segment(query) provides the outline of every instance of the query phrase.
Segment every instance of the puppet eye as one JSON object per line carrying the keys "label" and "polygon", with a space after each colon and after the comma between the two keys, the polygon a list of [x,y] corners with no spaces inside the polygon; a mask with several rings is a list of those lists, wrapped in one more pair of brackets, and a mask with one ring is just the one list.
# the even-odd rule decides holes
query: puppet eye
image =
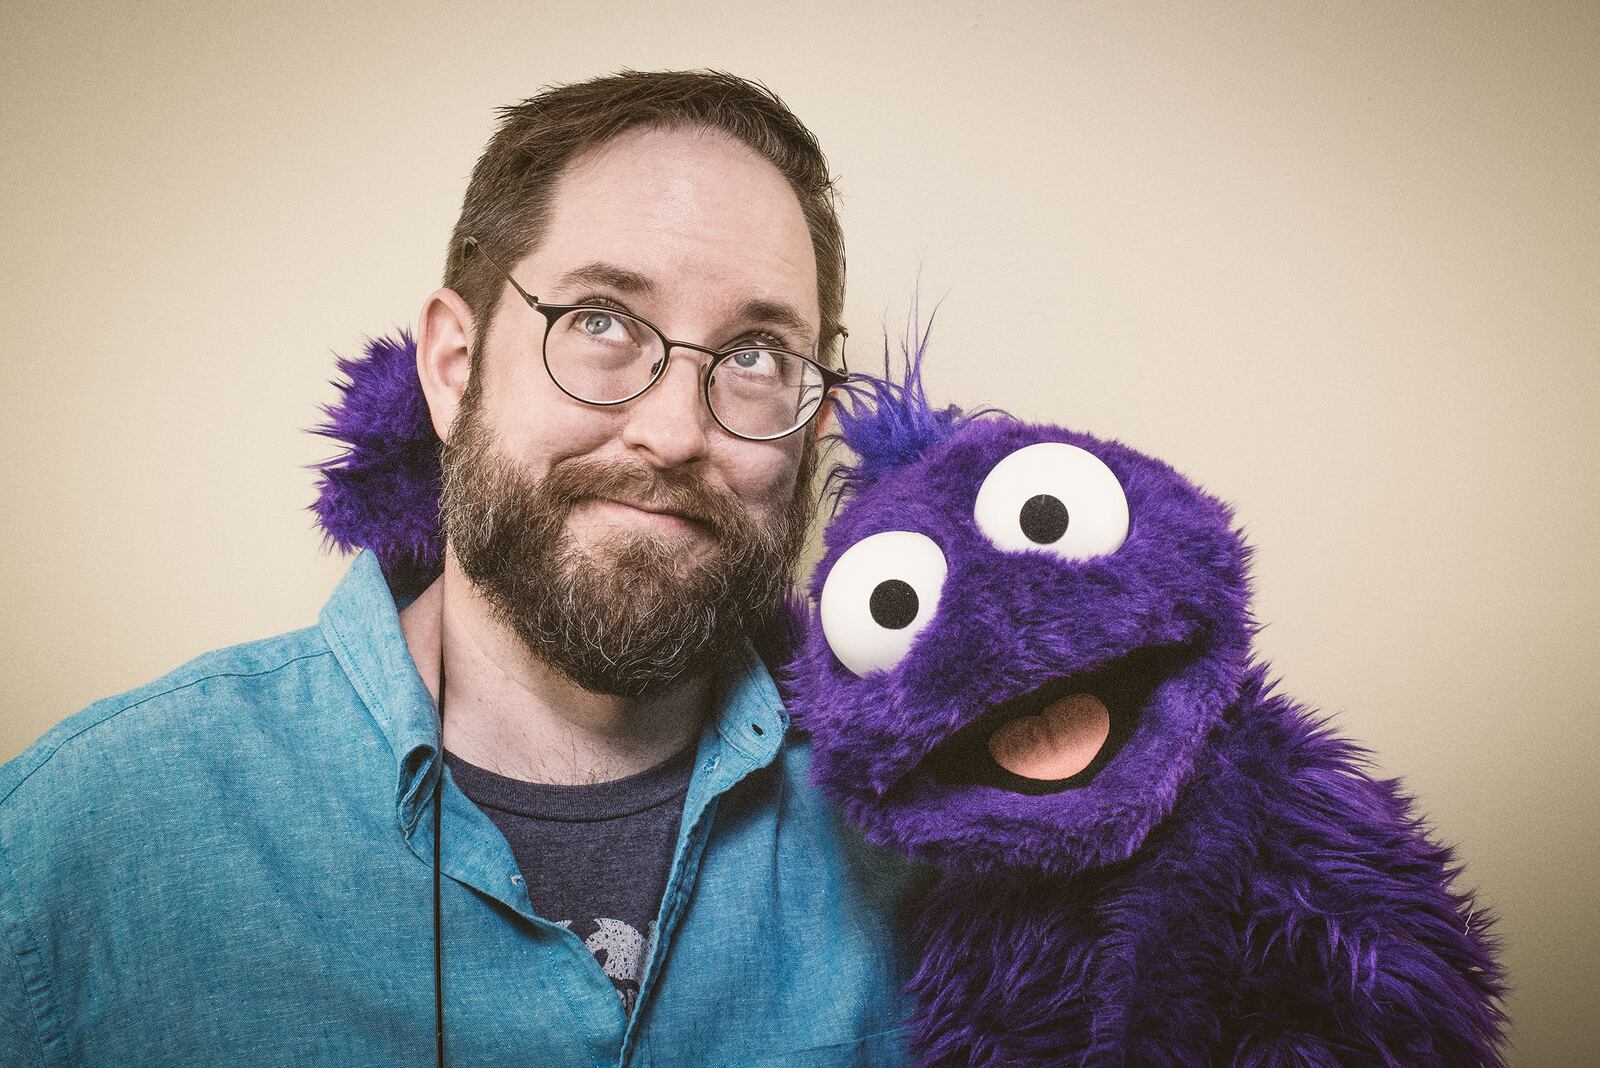
{"label": "puppet eye", "polygon": [[975,523],[995,546],[1003,551],[1044,550],[1070,560],[1082,560],[1109,554],[1121,547],[1130,526],[1127,499],[1117,478],[1101,460],[1084,450],[1065,443],[1045,442],[1018,449],[994,465],[978,491],[974,511]]}
{"label": "puppet eye", "polygon": [[823,633],[836,658],[858,677],[874,669],[889,669],[901,660],[935,613],[948,565],[939,546],[924,534],[904,531],[886,531],[865,538],[844,551],[830,570],[821,593],[819,609]]}

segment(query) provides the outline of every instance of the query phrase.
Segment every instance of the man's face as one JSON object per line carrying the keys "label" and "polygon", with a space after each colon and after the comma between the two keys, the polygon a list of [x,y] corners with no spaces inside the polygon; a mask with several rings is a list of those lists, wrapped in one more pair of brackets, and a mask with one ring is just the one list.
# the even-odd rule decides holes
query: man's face
{"label": "man's face", "polygon": [[[537,655],[597,692],[642,694],[710,667],[768,617],[803,540],[811,496],[799,467],[807,429],[776,442],[752,442],[733,437],[713,422],[700,390],[707,356],[675,348],[664,377],[640,398],[611,408],[586,405],[567,396],[550,380],[539,355],[546,321],[507,286],[446,446],[444,514],[452,549],[468,577]],[[547,303],[609,303],[650,320],[670,337],[721,349],[751,335],[810,353],[820,325],[813,249],[798,200],[774,167],[737,142],[717,134],[648,130],[627,133],[570,165],[556,186],[548,228],[535,251],[509,270],[526,289]],[[774,309],[785,310],[807,328],[802,335]]]}

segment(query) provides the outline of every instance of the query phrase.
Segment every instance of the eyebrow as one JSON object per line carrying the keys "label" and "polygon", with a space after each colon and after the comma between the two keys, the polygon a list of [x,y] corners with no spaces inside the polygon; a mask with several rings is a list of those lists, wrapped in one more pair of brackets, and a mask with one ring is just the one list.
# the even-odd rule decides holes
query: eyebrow
{"label": "eyebrow", "polygon": [[[607,287],[629,295],[652,297],[657,294],[657,287],[651,279],[641,273],[609,263],[595,261],[570,270],[556,280],[556,292],[567,291],[573,287],[587,285]],[[801,338],[809,338],[817,329],[792,306],[780,301],[752,298],[738,307],[736,318],[753,323],[787,328]]]}
{"label": "eyebrow", "polygon": [[637,272],[610,264],[596,261],[578,267],[565,273],[556,282],[557,290],[564,290],[577,285],[594,285],[608,287],[625,293],[647,296],[653,295],[656,287],[649,278]]}
{"label": "eyebrow", "polygon": [[785,303],[759,299],[752,299],[744,303],[740,309],[740,317],[755,322],[790,328],[799,338],[807,338],[815,332],[815,328],[795,309]]}

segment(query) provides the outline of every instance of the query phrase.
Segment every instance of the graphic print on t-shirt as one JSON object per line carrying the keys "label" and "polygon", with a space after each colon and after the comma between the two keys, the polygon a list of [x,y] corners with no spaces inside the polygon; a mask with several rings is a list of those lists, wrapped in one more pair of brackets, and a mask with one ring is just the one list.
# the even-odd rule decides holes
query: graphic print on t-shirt
{"label": "graphic print on t-shirt", "polygon": [[446,761],[456,785],[500,828],[520,869],[533,911],[572,932],[582,941],[611,982],[628,1013],[635,1008],[676,843],[684,799],[694,766],[693,744],[663,764],[626,778],[604,783],[575,786],[532,783],[506,777],[471,764],[447,751]]}
{"label": "graphic print on t-shirt", "polygon": [[586,947],[594,956],[616,988],[626,1013],[631,1015],[638,993],[649,949],[654,937],[656,921],[651,919],[643,935],[627,921],[598,917],[588,924],[594,930],[586,937],[573,928],[573,920],[556,921],[563,927],[582,937]]}

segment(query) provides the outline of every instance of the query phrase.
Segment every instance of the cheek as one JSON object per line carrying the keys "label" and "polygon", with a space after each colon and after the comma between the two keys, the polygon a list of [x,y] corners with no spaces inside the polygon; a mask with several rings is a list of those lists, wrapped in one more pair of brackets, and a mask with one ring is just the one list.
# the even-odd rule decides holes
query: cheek
{"label": "cheek", "polygon": [[601,448],[620,434],[621,411],[583,405],[561,392],[550,380],[541,363],[536,358],[526,366],[509,367],[485,378],[484,411],[495,432],[500,450],[527,465],[529,474],[539,478],[554,462],[570,456],[586,454]]}
{"label": "cheek", "polygon": [[728,487],[750,507],[769,514],[785,506],[794,492],[801,451],[801,443],[798,434],[781,442],[762,444],[730,441],[718,466],[724,471]]}

